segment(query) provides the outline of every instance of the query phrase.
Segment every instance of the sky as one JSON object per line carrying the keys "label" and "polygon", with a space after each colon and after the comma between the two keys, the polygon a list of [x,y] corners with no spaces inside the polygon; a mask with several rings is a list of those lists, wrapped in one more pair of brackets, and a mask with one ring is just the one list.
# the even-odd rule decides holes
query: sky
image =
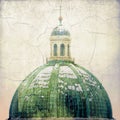
{"label": "sky", "polygon": [[[59,15],[59,10],[60,0],[6,0],[8,1],[1,0],[0,3],[0,107],[0,120],[8,119],[9,113],[9,109],[12,98],[16,90],[20,83],[24,80],[26,76],[36,68],[46,63],[46,58],[49,57],[50,49],[50,42],[49,38],[52,31],[59,23],[58,19]],[[71,54],[74,59],[76,63],[82,66],[87,69],[95,75],[99,80],[102,84],[106,90],[110,98],[113,110],[113,116],[116,120],[120,120],[120,75],[120,38],[120,4],[119,0],[63,0],[62,3],[62,8],[61,12],[63,19],[63,24],[68,31],[70,32],[72,41],[71,42]]]}

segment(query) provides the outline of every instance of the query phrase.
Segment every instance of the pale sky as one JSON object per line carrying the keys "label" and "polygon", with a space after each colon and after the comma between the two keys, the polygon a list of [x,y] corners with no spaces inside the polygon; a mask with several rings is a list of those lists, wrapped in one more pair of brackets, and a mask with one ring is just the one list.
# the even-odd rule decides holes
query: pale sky
{"label": "pale sky", "polygon": [[[60,0],[29,0],[21,1],[9,0],[7,1],[1,1],[0,5],[1,9],[0,14],[0,120],[6,119],[9,115],[9,106],[15,91],[23,79],[38,66],[45,64],[46,61],[46,57],[49,57],[50,49],[49,41],[50,35],[54,27],[58,26],[59,8]],[[72,56],[75,60],[76,63],[84,67],[94,74],[98,78],[105,88],[110,98],[113,110],[113,117],[119,120],[120,118],[120,75],[120,37],[120,8],[118,0],[63,0],[62,5],[63,26],[70,31],[72,40],[71,48]]]}

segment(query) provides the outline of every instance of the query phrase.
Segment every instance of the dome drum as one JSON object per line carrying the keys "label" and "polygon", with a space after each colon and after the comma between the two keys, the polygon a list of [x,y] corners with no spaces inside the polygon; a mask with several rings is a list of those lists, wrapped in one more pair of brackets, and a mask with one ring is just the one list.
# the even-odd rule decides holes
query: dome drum
{"label": "dome drum", "polygon": [[53,61],[64,61],[73,62],[74,64],[74,59],[69,57],[63,57],[65,58],[61,57],[56,57],[58,58],[54,57],[50,57],[52,58],[48,58],[47,61],[47,62],[50,61],[48,62]]}

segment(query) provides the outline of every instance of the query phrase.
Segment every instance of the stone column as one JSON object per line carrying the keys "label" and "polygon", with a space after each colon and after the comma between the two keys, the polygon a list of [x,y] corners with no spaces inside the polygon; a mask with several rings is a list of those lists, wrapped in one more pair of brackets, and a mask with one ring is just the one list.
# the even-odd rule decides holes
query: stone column
{"label": "stone column", "polygon": [[58,57],[60,57],[60,43],[56,44],[58,45]]}

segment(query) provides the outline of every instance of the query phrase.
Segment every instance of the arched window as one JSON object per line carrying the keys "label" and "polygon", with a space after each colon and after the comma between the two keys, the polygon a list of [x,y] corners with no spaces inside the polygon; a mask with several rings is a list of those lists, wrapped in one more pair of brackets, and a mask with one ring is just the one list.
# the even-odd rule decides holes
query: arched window
{"label": "arched window", "polygon": [[70,56],[70,52],[69,49],[70,51],[69,47],[70,48],[68,43],[68,48],[67,52],[68,56]]}
{"label": "arched window", "polygon": [[63,44],[61,44],[60,49],[60,56],[64,56],[65,54],[65,45]]}
{"label": "arched window", "polygon": [[53,53],[54,51],[54,56],[57,56],[57,44],[54,44],[54,50]]}

